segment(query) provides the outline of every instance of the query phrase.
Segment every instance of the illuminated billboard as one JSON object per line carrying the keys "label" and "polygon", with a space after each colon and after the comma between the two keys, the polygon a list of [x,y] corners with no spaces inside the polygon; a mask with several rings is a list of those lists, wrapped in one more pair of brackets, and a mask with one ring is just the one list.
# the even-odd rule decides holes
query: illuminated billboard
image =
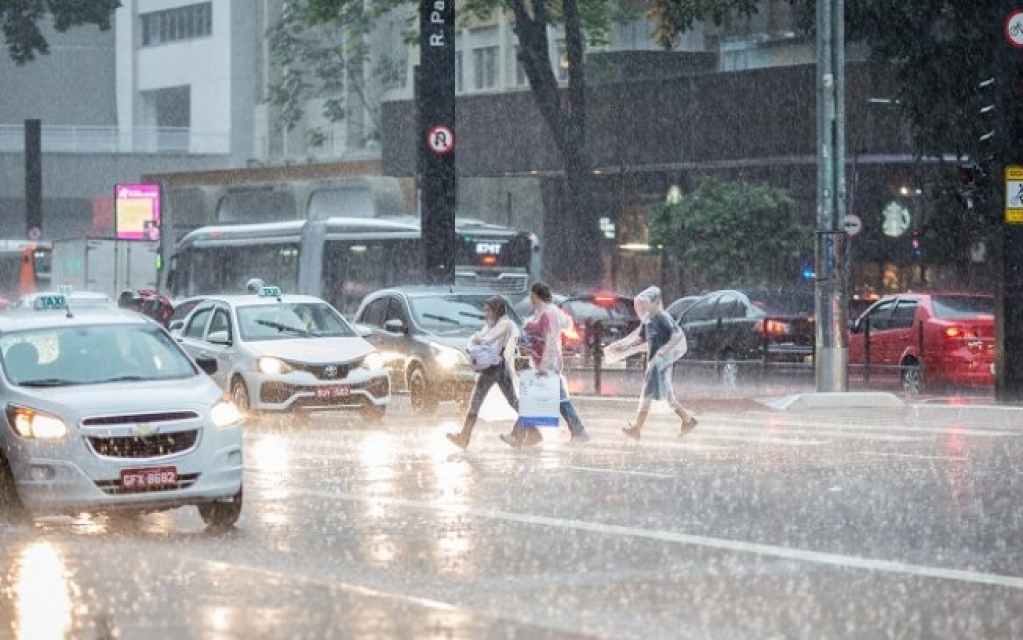
{"label": "illuminated billboard", "polygon": [[115,235],[117,239],[157,241],[160,237],[160,184],[117,184],[114,189],[115,195]]}

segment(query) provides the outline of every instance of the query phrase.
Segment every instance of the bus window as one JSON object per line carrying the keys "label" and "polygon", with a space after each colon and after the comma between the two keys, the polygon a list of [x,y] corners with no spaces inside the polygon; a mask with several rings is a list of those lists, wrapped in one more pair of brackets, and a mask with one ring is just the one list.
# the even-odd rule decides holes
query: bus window
{"label": "bus window", "polygon": [[357,240],[327,241],[324,252],[321,286],[323,297],[345,315],[350,317],[357,309],[363,298],[370,293],[379,289],[400,284],[414,284],[422,282],[422,263],[421,243],[412,239],[393,240],[381,239]]}
{"label": "bus window", "polygon": [[[30,254],[32,281],[30,291],[36,291],[50,289],[52,262],[52,253],[51,249],[44,247],[36,247],[25,251]],[[27,269],[23,271],[23,278],[27,270]]]}

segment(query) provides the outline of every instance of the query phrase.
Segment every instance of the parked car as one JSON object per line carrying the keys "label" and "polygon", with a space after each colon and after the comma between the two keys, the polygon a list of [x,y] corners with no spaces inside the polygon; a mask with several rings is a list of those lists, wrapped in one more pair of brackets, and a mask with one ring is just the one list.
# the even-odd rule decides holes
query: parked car
{"label": "parked car", "polygon": [[382,419],[390,400],[390,387],[382,356],[328,303],[314,296],[281,294],[277,287],[264,287],[256,294],[209,296],[197,304],[186,318],[177,338],[192,357],[212,357],[220,363],[214,379],[232,396],[240,410],[252,412],[291,412],[303,416],[310,412],[331,410],[356,411],[373,422]]}
{"label": "parked car", "polygon": [[689,348],[684,360],[713,362],[723,382],[731,386],[737,384],[742,370],[751,370],[747,363],[774,365],[812,364],[815,344],[814,315],[814,296],[809,292],[758,290],[717,290],[704,295],[681,314],[679,322],[686,334]]}
{"label": "parked car", "polygon": [[[384,356],[391,376],[392,387],[397,391],[409,392],[413,410],[421,414],[432,414],[442,401],[467,402],[477,374],[471,369],[466,349],[469,337],[484,325],[483,305],[485,301],[496,294],[488,290],[422,286],[410,286],[379,290],[365,297],[355,314],[354,321],[370,330],[366,337]],[[522,319],[509,304],[508,315],[517,324],[521,325]]]}
{"label": "parked car", "polygon": [[208,375],[218,367],[213,358],[200,358],[194,363],[164,329],[133,312],[109,306],[55,311],[58,299],[27,312],[0,314],[0,351],[2,358],[0,398],[6,410],[0,417],[0,513],[34,516],[113,512],[143,513],[194,505],[210,527],[229,527],[238,519],[242,506],[243,467],[241,414]]}
{"label": "parked car", "polygon": [[665,310],[672,318],[678,321],[682,313],[703,296],[699,295],[690,295],[677,299],[667,306]]}
{"label": "parked car", "polygon": [[913,394],[919,393],[926,387],[957,386],[993,386],[995,381],[994,314],[994,297],[989,295],[965,293],[906,293],[883,297],[851,323],[849,338],[849,362],[853,369],[859,367],[870,377],[897,377],[904,391]]}

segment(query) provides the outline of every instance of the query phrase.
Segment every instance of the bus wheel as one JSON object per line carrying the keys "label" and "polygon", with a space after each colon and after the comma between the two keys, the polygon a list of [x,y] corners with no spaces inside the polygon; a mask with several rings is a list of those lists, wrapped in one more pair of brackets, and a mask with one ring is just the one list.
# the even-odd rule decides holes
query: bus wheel
{"label": "bus wheel", "polygon": [[438,402],[429,389],[424,371],[421,367],[415,367],[409,375],[408,384],[412,408],[415,413],[423,415],[431,415],[437,410]]}

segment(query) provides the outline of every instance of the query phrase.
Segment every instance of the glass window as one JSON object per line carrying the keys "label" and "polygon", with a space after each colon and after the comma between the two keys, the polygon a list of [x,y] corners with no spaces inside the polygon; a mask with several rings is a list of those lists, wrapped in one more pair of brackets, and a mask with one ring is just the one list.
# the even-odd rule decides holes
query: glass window
{"label": "glass window", "polygon": [[362,323],[378,327],[383,327],[384,315],[390,298],[384,297],[373,301],[366,306],[359,320]]}
{"label": "glass window", "polygon": [[240,333],[242,338],[248,341],[291,339],[298,337],[357,337],[357,333],[353,329],[335,309],[322,302],[282,302],[284,303],[238,306],[237,313]]}
{"label": "glass window", "polygon": [[212,308],[201,309],[192,316],[182,333],[183,337],[198,339],[203,339],[205,335],[205,329],[210,315],[212,311]]}
{"label": "glass window", "polygon": [[436,296],[418,296],[410,299],[411,310],[417,325],[429,331],[438,333],[474,331],[482,327],[484,321],[483,306],[489,295],[440,295]]}
{"label": "glass window", "polygon": [[890,300],[879,303],[868,313],[867,318],[869,322],[869,327],[871,331],[887,330],[890,325],[890,316],[894,306],[894,300]]}
{"label": "glass window", "polygon": [[917,308],[917,300],[913,299],[903,299],[898,301],[891,316],[889,327],[893,329],[898,328],[907,328],[911,327]]}
{"label": "glass window", "polygon": [[935,317],[949,319],[963,319],[994,315],[994,298],[990,296],[936,296],[931,299]]}
{"label": "glass window", "polygon": [[684,323],[693,322],[706,321],[713,317],[713,311],[715,303],[715,299],[706,299],[706,298],[696,302],[682,314],[680,321]]}
{"label": "glass window", "polygon": [[149,324],[62,327],[9,333],[0,338],[0,350],[4,355],[3,367],[6,375],[14,384],[48,386],[95,384],[119,379],[144,380],[189,377],[198,374],[190,360],[172,339],[160,328]]}
{"label": "glass window", "polygon": [[212,35],[212,6],[210,2],[184,6],[166,10],[147,13],[140,15],[142,27],[142,46],[153,46],[164,43],[187,40]]}
{"label": "glass window", "polygon": [[222,332],[226,331],[229,339],[231,338],[231,331],[229,315],[227,310],[219,307],[214,313],[209,329],[209,334],[213,334],[215,332]]}
{"label": "glass window", "polygon": [[478,90],[495,88],[497,85],[497,67],[498,47],[496,46],[473,48],[474,78],[474,88]]}

